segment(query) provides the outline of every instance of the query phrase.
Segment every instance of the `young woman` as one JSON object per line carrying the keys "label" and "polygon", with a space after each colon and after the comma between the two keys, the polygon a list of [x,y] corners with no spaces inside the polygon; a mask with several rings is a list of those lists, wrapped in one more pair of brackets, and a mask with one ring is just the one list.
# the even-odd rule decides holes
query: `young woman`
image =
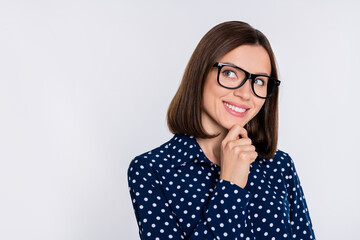
{"label": "young woman", "polygon": [[315,239],[309,213],[297,173],[293,161],[287,153],[277,149],[278,129],[278,94],[280,82],[278,78],[274,55],[267,39],[263,34],[246,23],[237,21],[232,21],[220,24],[211,29],[201,40],[195,50],[187,66],[180,86],[169,107],[167,118],[169,128],[174,135],[172,139],[155,149],[134,158],[130,164],[128,171],[129,188],[138,224],[140,239]]}

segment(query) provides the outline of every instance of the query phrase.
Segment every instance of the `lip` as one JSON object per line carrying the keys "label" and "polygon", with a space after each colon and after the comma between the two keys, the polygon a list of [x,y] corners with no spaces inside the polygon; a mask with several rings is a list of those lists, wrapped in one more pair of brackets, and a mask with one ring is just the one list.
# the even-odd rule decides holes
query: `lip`
{"label": "lip", "polygon": [[223,101],[223,103],[227,103],[231,105],[236,106],[236,107],[248,110],[250,108],[248,106],[239,104],[234,102],[228,101]]}
{"label": "lip", "polygon": [[[236,117],[244,117],[247,113],[250,108],[248,106],[239,104],[232,102],[227,101],[223,101],[223,104],[227,112],[228,112],[232,115]],[[224,104],[227,103],[231,105],[235,106],[239,108],[246,109],[246,111],[242,113],[237,112],[229,108]]]}

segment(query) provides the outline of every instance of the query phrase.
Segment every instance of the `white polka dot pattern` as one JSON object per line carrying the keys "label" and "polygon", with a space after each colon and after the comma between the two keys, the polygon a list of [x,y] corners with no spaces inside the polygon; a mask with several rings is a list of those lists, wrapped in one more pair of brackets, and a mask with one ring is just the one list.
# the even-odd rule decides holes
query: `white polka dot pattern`
{"label": "white polka dot pattern", "polygon": [[247,184],[244,189],[230,182],[220,179],[220,168],[206,158],[196,141],[192,136],[176,134],[170,141],[151,151],[138,156],[131,162],[128,171],[129,189],[137,220],[141,239],[263,239],[315,239],[309,214],[304,196],[294,164],[290,156],[278,149],[273,159],[264,159],[259,156],[251,165]]}

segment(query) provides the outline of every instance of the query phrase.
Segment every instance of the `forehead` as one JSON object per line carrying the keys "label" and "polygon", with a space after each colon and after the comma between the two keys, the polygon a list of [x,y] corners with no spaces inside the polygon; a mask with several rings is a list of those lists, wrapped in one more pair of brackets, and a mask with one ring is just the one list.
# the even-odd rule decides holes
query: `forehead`
{"label": "forehead", "polygon": [[265,49],[265,48],[260,45],[242,45],[232,50],[220,58],[218,62],[226,63],[230,63],[240,67],[252,73],[265,73],[270,75],[271,71],[271,64],[269,55]]}

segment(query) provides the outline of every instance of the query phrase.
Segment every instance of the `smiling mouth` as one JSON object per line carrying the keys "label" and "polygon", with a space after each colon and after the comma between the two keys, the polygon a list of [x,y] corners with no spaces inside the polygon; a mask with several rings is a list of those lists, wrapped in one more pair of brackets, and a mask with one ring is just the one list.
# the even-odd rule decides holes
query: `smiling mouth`
{"label": "smiling mouth", "polygon": [[247,111],[249,109],[240,108],[232,105],[228,103],[224,102],[225,105],[230,109],[234,111],[239,113],[243,113]]}

